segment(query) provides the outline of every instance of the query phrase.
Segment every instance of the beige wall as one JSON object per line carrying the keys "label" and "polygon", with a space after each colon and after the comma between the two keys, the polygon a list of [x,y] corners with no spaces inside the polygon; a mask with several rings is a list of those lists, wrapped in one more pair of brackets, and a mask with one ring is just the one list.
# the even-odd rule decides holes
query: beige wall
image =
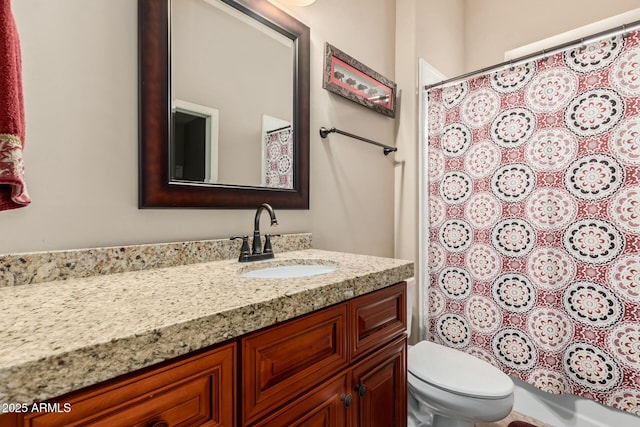
{"label": "beige wall", "polygon": [[464,49],[465,23],[464,19],[467,0],[416,0],[416,42],[417,56],[421,57],[447,77],[452,77],[463,72],[464,68]]}
{"label": "beige wall", "polygon": [[640,7],[640,0],[617,0],[613,1],[593,0],[538,0],[534,1],[492,0],[465,0],[465,71],[472,71],[501,62],[505,51],[562,33],[587,24]]}
{"label": "beige wall", "polygon": [[417,228],[417,194],[416,190],[417,178],[416,170],[418,161],[417,152],[417,140],[416,125],[417,121],[416,84],[416,37],[415,0],[396,0],[396,81],[398,89],[398,111],[396,140],[395,145],[399,148],[395,158],[396,162],[395,171],[395,192],[394,237],[395,243],[394,252],[396,257],[416,260],[417,246],[416,232]]}
{"label": "beige wall", "polygon": [[[446,75],[455,75],[461,73],[463,58],[463,0],[396,0],[396,76],[400,97],[397,127],[396,144],[399,150],[396,156],[395,181],[394,252],[396,257],[416,261],[416,277],[419,277],[418,267],[419,241],[418,227],[419,215],[419,196],[418,169],[420,163],[418,133],[419,114],[418,101],[418,94],[421,89],[418,84],[418,58],[423,58]],[[415,343],[419,338],[419,290],[417,286],[414,301],[411,339]]]}
{"label": "beige wall", "polygon": [[311,199],[310,221],[315,246],[351,252],[373,253],[393,256],[393,229],[394,155],[384,156],[381,149],[344,136],[333,134],[323,141],[317,134],[320,127],[334,127],[390,145],[394,145],[394,120],[322,89],[322,77],[324,54],[324,43],[328,42],[388,78],[394,80],[395,0],[319,0],[310,7],[292,9],[292,13],[311,27]]}
{"label": "beige wall", "polygon": [[[22,42],[27,129],[25,159],[27,184],[33,201],[30,207],[0,213],[0,254],[75,248],[227,237],[232,235],[251,232],[254,212],[250,210],[187,210],[183,209],[141,210],[137,209],[137,146],[137,2],[133,0],[20,0],[12,3]],[[386,256],[393,256],[393,156],[386,157],[377,149],[335,134],[323,142],[317,134],[319,126],[334,126],[384,142],[393,143],[395,121],[321,89],[321,76],[324,40],[328,41],[390,78],[394,79],[395,4],[393,0],[321,0],[312,6],[293,10],[311,29],[311,209],[307,211],[277,211],[281,232],[312,231],[315,247]]]}
{"label": "beige wall", "polygon": [[395,190],[395,256],[406,259],[417,260],[418,246],[418,174],[419,156],[418,133],[418,67],[417,58],[421,57],[445,75],[449,76],[461,74],[463,65],[464,0],[396,0],[396,71],[398,87],[401,94],[396,143],[399,149],[396,155]]}

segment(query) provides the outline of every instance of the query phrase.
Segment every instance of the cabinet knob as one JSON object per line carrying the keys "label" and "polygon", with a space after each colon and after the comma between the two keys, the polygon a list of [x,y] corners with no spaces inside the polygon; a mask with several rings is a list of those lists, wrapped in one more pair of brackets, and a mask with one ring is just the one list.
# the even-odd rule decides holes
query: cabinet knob
{"label": "cabinet knob", "polygon": [[366,393],[366,385],[362,384],[363,385],[356,385],[355,388],[354,388],[360,398],[364,398],[364,397]]}
{"label": "cabinet knob", "polygon": [[351,406],[353,397],[352,396],[351,394],[345,395],[346,394],[342,394],[341,399],[342,400],[346,408],[348,408]]}
{"label": "cabinet knob", "polygon": [[162,421],[151,422],[153,423],[149,424],[149,427],[169,427],[169,425],[166,421],[160,420]]}

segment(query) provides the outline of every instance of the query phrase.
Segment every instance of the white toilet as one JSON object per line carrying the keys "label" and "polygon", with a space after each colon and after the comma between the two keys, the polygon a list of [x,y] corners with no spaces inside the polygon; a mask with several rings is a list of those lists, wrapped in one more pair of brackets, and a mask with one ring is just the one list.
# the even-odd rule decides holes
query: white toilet
{"label": "white toilet", "polygon": [[[473,427],[475,422],[490,422],[499,420],[510,414],[512,408],[514,384],[508,376],[492,365],[480,359],[458,350],[427,341],[422,341],[408,349],[408,427]],[[407,291],[408,319],[411,319],[415,282],[409,279]]]}

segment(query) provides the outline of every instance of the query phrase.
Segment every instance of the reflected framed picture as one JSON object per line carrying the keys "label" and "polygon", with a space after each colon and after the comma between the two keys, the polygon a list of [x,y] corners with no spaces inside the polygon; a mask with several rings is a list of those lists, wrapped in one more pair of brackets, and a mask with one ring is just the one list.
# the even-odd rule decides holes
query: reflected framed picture
{"label": "reflected framed picture", "polygon": [[325,57],[323,79],[323,88],[382,114],[391,117],[395,117],[396,97],[396,83],[378,73],[337,48],[325,42]]}

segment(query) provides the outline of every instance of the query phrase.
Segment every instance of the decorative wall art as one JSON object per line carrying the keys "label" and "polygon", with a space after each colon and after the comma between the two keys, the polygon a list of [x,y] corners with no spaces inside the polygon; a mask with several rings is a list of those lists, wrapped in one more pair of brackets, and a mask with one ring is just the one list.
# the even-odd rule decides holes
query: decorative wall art
{"label": "decorative wall art", "polygon": [[323,88],[387,116],[395,118],[396,96],[396,84],[330,44],[325,42],[325,59],[323,81]]}
{"label": "decorative wall art", "polygon": [[573,393],[640,416],[640,136],[640,34],[636,30],[627,35],[607,38],[580,47],[448,86],[430,90],[428,94],[430,277],[428,325],[431,339],[472,354],[541,389],[554,394]]}

